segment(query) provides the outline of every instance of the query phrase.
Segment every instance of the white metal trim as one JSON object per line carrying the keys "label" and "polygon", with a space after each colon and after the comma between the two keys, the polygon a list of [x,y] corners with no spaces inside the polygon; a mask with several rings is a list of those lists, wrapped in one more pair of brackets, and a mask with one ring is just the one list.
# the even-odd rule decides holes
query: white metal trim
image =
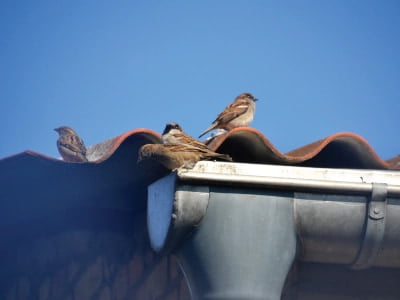
{"label": "white metal trim", "polygon": [[388,187],[388,195],[400,195],[400,171],[394,171],[367,170],[353,169],[316,168],[258,164],[230,163],[221,162],[201,161],[192,169],[179,169],[177,173],[179,180],[186,181],[219,182],[223,183],[264,186],[279,188],[316,190],[320,191],[324,191],[328,190],[337,192],[370,194],[372,190],[372,183],[385,183]]}

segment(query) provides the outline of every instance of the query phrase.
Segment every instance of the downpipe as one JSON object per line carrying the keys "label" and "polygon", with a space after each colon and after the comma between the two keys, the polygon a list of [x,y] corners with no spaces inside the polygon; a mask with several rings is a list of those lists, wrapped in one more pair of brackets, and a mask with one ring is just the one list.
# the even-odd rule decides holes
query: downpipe
{"label": "downpipe", "polygon": [[[172,174],[152,184],[148,190],[148,226],[151,244],[154,250],[160,252],[171,252],[176,255],[188,282],[193,299],[280,299],[284,282],[295,257],[306,262],[345,264],[355,270],[368,268],[372,266],[389,267],[400,267],[400,200],[398,196],[398,186],[384,183],[369,183],[370,191],[358,184],[356,191],[346,188],[341,192],[333,182],[322,182],[321,188],[311,188],[309,182],[299,180],[304,186],[291,185],[287,188],[269,178],[258,177],[252,182],[246,174],[246,182],[230,180],[236,176],[222,176],[218,173],[201,175],[194,173]],[[314,180],[313,183],[321,184],[321,180]]]}

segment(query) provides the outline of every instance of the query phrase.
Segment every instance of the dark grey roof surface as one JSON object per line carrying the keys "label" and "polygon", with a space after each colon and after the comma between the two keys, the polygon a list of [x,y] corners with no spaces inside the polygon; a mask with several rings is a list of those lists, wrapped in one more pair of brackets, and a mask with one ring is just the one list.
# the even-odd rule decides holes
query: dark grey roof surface
{"label": "dark grey roof surface", "polygon": [[[145,161],[137,164],[138,148],[147,143],[160,143],[160,135],[152,130],[144,129],[135,129],[88,148],[89,163],[69,163],[31,151],[26,151],[0,160],[0,208],[1,212],[0,232],[11,226],[43,217],[60,214],[71,208],[81,207],[89,210],[93,207],[128,211],[145,208],[146,187],[152,182],[170,172],[154,161]],[[362,137],[351,133],[338,133],[285,154],[276,149],[261,132],[251,128],[238,128],[219,136],[208,145],[218,152],[230,154],[234,161],[251,163],[293,165],[317,167],[372,169],[400,169],[399,158],[383,162]]]}

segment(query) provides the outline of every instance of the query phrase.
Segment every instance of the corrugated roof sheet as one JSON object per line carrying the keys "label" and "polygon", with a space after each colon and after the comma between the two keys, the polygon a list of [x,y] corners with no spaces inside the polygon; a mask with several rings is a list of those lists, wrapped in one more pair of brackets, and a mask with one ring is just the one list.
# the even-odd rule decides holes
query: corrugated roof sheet
{"label": "corrugated roof sheet", "polygon": [[400,155],[397,156],[386,161],[388,163],[391,168],[396,169],[400,169]]}
{"label": "corrugated roof sheet", "polygon": [[[166,175],[168,171],[158,164],[146,165],[140,165],[136,163],[138,150],[143,144],[160,142],[160,136],[154,131],[143,129],[130,131],[112,139],[91,147],[89,152],[94,161],[89,163],[69,163],[31,151],[26,151],[0,160],[0,181],[1,185],[0,194],[0,233],[3,237],[15,233],[14,225],[35,223],[35,220],[47,219],[51,216],[64,215],[68,214],[70,210],[91,210],[102,208],[110,210],[129,211],[145,208],[146,189],[147,185],[161,176]],[[30,226],[25,226],[22,231],[29,231]]]}
{"label": "corrugated roof sheet", "polygon": [[[29,150],[0,160],[0,181],[2,185],[0,192],[0,211],[4,212],[0,226],[17,222],[19,218],[28,218],[37,213],[36,217],[57,211],[62,203],[68,206],[97,206],[130,209],[136,209],[144,206],[147,185],[168,173],[164,167],[153,161],[144,161],[137,164],[138,149],[146,143],[160,143],[161,137],[157,132],[147,129],[135,129],[88,148],[88,163],[69,163]],[[307,166],[314,167],[372,169],[400,169],[400,156],[384,162],[361,136],[351,133],[338,133],[287,153],[282,153],[258,130],[250,128],[237,128],[215,138],[209,145],[213,150],[231,155],[235,162]],[[141,199],[133,204],[132,197]],[[34,201],[27,200],[34,195]]]}
{"label": "corrugated roof sheet", "polygon": [[[246,127],[240,127],[232,130],[213,139],[208,146],[215,151],[231,155],[235,162],[292,165],[298,165],[316,167],[373,169],[400,169],[400,156],[385,161],[380,158],[364,138],[356,134],[348,132],[337,133],[322,139],[286,153],[281,152],[258,130]],[[87,148],[87,155],[90,163],[100,164],[121,152],[127,151],[127,145],[136,145],[129,150],[131,157],[137,158],[137,151],[141,145],[148,143],[160,143],[162,137],[157,132],[147,129],[135,129]],[[62,161],[33,151],[28,150],[23,152],[0,160],[0,167],[10,161],[19,161],[23,158],[41,161],[46,160],[50,163],[61,164],[69,164]]]}
{"label": "corrugated roof sheet", "polygon": [[347,132],[338,133],[299,148],[284,154],[279,151],[262,133],[255,129],[251,128],[237,128],[227,133],[220,136],[209,144],[210,147],[218,152],[230,154],[236,162],[262,163],[269,164],[297,165],[315,167],[340,168],[377,169],[396,169],[396,167],[380,158],[364,138],[356,134]]}

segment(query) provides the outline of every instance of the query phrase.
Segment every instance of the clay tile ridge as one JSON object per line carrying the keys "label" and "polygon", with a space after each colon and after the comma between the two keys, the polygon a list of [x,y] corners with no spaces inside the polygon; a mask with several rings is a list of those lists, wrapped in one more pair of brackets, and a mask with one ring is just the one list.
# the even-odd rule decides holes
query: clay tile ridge
{"label": "clay tile ridge", "polygon": [[225,144],[236,140],[236,145],[240,144],[243,148],[241,150],[246,150],[249,152],[263,152],[268,153],[271,162],[280,164],[299,165],[313,159],[318,159],[322,152],[331,149],[335,146],[338,152],[341,150],[346,150],[346,155],[350,153],[353,156],[348,158],[360,159],[365,161],[369,161],[372,169],[376,168],[381,169],[392,169],[396,170],[400,169],[400,156],[386,161],[382,160],[364,138],[354,133],[348,132],[342,132],[334,134],[322,139],[291,151],[284,154],[277,149],[261,132],[256,129],[248,127],[240,127],[232,130],[217,137],[209,142],[207,146],[216,151],[223,149]]}
{"label": "clay tile ridge", "polygon": [[[138,128],[126,132],[122,134],[99,143],[91,146],[87,147],[87,157],[89,161],[88,163],[102,163],[112,156],[123,144],[134,143],[144,144],[149,143],[161,143],[161,135],[152,130],[143,128]],[[4,158],[0,158],[0,162],[12,159],[27,157],[47,161],[51,163],[70,164],[86,164],[84,163],[72,163],[63,161],[61,158],[56,158],[48,156],[47,155],[30,150],[25,150],[25,151]]]}
{"label": "clay tile ridge", "polygon": [[[268,163],[288,165],[307,165],[307,161],[317,160],[321,158],[326,159],[326,153],[333,149],[338,152],[339,158],[347,155],[348,160],[359,160],[363,162],[362,168],[379,169],[400,169],[400,160],[395,158],[388,161],[382,160],[376,153],[364,138],[356,134],[348,132],[337,133],[284,154],[279,151],[261,132],[253,128],[247,127],[240,127],[234,129],[215,138],[207,145],[212,149],[219,152],[229,154],[238,162],[261,163]],[[95,145],[88,147],[87,154],[90,163],[102,163],[114,154],[115,154],[122,144],[135,145],[132,149],[136,152],[141,145],[148,143],[161,143],[161,135],[151,129],[139,128],[124,133]],[[14,156],[27,155],[51,161],[66,163],[60,160],[41,154],[28,150]],[[336,158],[335,153],[327,158],[334,161]],[[334,167],[334,163],[326,165]]]}

